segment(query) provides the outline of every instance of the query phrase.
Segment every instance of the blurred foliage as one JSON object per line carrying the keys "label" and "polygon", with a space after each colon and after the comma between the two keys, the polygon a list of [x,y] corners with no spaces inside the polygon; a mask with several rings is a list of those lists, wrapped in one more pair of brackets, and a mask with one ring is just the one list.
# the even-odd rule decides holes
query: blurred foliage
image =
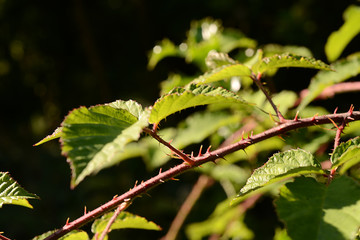
{"label": "blurred foliage", "polygon": [[[188,80],[175,76],[199,74],[205,63],[190,53],[183,59],[173,57],[159,62],[152,72],[148,72],[147,57],[155,43],[167,38],[174,42],[175,51],[188,36],[194,37],[188,44],[198,44],[198,31],[186,33],[191,22],[210,16],[227,29],[238,29],[241,33],[227,32],[229,37],[220,41],[225,41],[241,34],[257,41],[252,41],[246,37],[244,43],[228,46],[226,50],[232,56],[247,57],[237,55],[235,47],[263,46],[264,52],[279,51],[264,44],[273,43],[278,45],[306,46],[305,53],[311,48],[312,55],[318,59],[326,59],[323,47],[329,34],[343,24],[342,14],[350,2],[300,0],[295,2],[250,0],[202,1],[119,1],[113,0],[88,2],[77,0],[55,4],[47,1],[19,1],[0,0],[0,100],[3,113],[0,119],[0,170],[11,174],[25,189],[38,195],[42,200],[31,202],[35,209],[29,210],[13,206],[4,206],[1,211],[0,225],[8,238],[27,239],[62,225],[67,218],[73,219],[81,215],[83,206],[93,209],[116,195],[125,191],[137,180],[144,180],[153,175],[139,159],[120,163],[121,167],[104,170],[94,178],[90,178],[74,191],[69,190],[71,173],[55,142],[34,149],[32,145],[55,129],[69,110],[82,105],[88,106],[131,97],[146,106],[153,102],[158,96],[160,82],[168,77],[169,72],[174,72],[169,78],[188,84]],[[129,210],[143,216],[154,216],[150,218],[166,230],[198,174],[192,172],[181,176],[181,184],[169,183],[151,191],[152,198],[145,197],[132,206]],[[306,87],[315,71],[289,71],[285,69],[279,71],[268,86],[275,93],[285,89],[297,92]],[[199,222],[204,220],[226,195],[218,185],[206,192],[199,202],[206,200],[206,206],[197,203],[194,213],[189,216],[188,222]],[[261,207],[250,216],[245,216],[244,221],[254,228],[255,239],[273,239],[274,232],[269,232],[266,221],[258,221],[255,227],[251,223],[255,218],[274,219],[275,212],[267,210],[265,217]],[[356,95],[340,96],[325,103],[316,103],[331,111],[339,105],[339,111],[346,111]],[[164,232],[136,232],[135,236],[141,239],[158,239]],[[310,145],[305,140],[308,136],[323,137],[318,129],[311,129],[299,138],[301,145]],[[357,48],[360,37],[355,37],[341,55],[346,56]],[[134,238],[134,233],[130,230],[118,233],[119,238]],[[244,157],[256,158],[250,149]],[[226,137],[227,129],[223,128],[219,138]],[[309,146],[309,151],[314,152],[319,147]],[[169,118],[164,126],[177,120]],[[263,227],[262,233],[255,230]],[[170,161],[165,167],[173,165]],[[359,129],[354,127],[352,133]]]}

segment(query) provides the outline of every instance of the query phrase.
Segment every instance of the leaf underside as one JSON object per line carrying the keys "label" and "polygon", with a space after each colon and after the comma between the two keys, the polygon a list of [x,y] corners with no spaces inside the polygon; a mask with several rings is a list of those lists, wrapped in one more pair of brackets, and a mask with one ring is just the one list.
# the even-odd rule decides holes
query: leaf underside
{"label": "leaf underside", "polygon": [[117,162],[125,147],[129,142],[138,140],[143,128],[148,125],[149,110],[142,110],[140,105],[133,101],[128,101],[117,101],[110,104],[94,106],[89,108],[83,107],[74,110],[67,116],[62,124],[63,130],[61,138],[62,146],[62,152],[67,158],[70,163],[72,170],[72,179],[71,186],[74,187],[79,183],[87,176],[95,173],[104,168],[111,166]]}
{"label": "leaf underside", "polygon": [[5,204],[19,205],[24,207],[33,208],[30,204],[27,199],[38,199],[38,197],[34,194],[32,194],[28,192],[19,185],[16,181],[12,179],[8,173],[4,172],[0,172],[0,208]]}

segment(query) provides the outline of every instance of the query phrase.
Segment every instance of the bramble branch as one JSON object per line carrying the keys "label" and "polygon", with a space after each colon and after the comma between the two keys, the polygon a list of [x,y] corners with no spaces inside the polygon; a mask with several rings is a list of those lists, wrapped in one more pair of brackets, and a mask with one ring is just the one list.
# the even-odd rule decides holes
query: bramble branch
{"label": "bramble branch", "polygon": [[156,186],[166,181],[171,180],[176,176],[196,167],[208,162],[213,161],[226,155],[245,148],[251,145],[281,134],[297,129],[312,126],[326,124],[334,122],[340,124],[344,121],[349,122],[360,120],[360,111],[352,111],[351,108],[348,112],[339,114],[336,113],[322,116],[315,116],[310,118],[289,120],[275,127],[225,147],[209,152],[197,157],[192,158],[193,164],[189,164],[185,162],[174,167],[164,172],[160,172],[159,174],[144,182],[125,193],[120,196],[117,196],[108,202],[73,221],[68,223],[51,235],[46,238],[46,240],[52,240],[57,239],[71,231],[79,228],[85,224],[91,221],[109,211],[114,209],[124,202],[130,201],[140,196]]}

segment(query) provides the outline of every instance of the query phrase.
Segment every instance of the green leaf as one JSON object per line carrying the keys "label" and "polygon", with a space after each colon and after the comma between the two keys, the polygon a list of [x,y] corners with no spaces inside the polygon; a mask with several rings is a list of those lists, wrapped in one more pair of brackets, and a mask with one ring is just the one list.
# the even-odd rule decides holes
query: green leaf
{"label": "green leaf", "polygon": [[220,111],[214,112],[204,112],[196,113],[190,116],[183,122],[179,126],[177,134],[172,142],[173,145],[181,149],[191,144],[197,143],[201,143],[205,139],[215,132],[221,127],[231,124],[239,123],[241,120],[241,116],[236,114],[231,114],[226,112]]}
{"label": "green leaf", "polygon": [[152,109],[149,120],[150,123],[158,123],[165,118],[170,115],[174,113],[185,109],[202,105],[218,103],[247,103],[234,93],[220,87],[216,88],[206,85],[197,86],[193,84],[185,88],[177,88],[172,91],[168,94],[156,101]]}
{"label": "green leaf", "polygon": [[55,139],[60,138],[62,133],[62,127],[57,127],[59,128],[56,128],[54,132],[35,144],[33,145],[36,146],[37,146],[52,140]]}
{"label": "green leaf", "polygon": [[[130,228],[134,229],[153,230],[160,231],[161,227],[155,224],[154,222],[146,220],[146,219],[137,215],[135,215],[125,211],[123,211],[117,216],[115,221],[111,226],[110,230],[114,230]],[[114,212],[111,212],[104,215],[99,219],[95,220],[93,224],[92,225],[91,229],[94,234],[99,233],[97,234],[101,234],[107,225],[112,216],[113,216]]]}
{"label": "green leaf", "polygon": [[61,138],[62,146],[62,153],[67,157],[72,169],[72,179],[71,186],[74,187],[82,181],[86,176],[96,173],[102,169],[116,164],[122,156],[125,147],[129,142],[138,140],[143,128],[148,126],[149,109],[142,110],[142,106],[131,100],[127,101],[118,101],[108,104],[95,106],[89,108],[83,107],[73,110],[65,119],[62,124],[63,130]]}
{"label": "green leaf", "polygon": [[268,44],[263,47],[263,49],[264,55],[267,57],[276,54],[282,54],[289,53],[301,56],[310,57],[312,57],[312,53],[311,52],[308,48],[301,46],[296,46],[286,45],[284,46],[276,44]]}
{"label": "green leaf", "polygon": [[360,6],[350,5],[345,11],[343,16],[345,21],[338,31],[333,32],[329,37],[327,42],[325,46],[325,52],[329,61],[331,62],[337,59],[341,54],[345,48],[349,43],[360,31]]}
{"label": "green leaf", "polygon": [[31,204],[26,200],[28,199],[38,199],[38,196],[35,195],[28,192],[24,189],[14,180],[13,180],[7,172],[0,172],[0,208],[5,204],[9,204],[18,205],[30,208],[33,208]]}
{"label": "green leaf", "polygon": [[227,79],[238,76],[249,77],[251,76],[251,70],[246,66],[242,64],[232,64],[224,65],[214,69],[211,71],[206,73],[195,79],[192,83],[197,84],[205,84],[218,81]]}
{"label": "green leaf", "polygon": [[258,64],[253,66],[253,69],[252,69],[255,74],[262,73],[274,69],[286,67],[295,67],[308,68],[326,70],[333,70],[332,67],[319,60],[309,57],[301,56],[293,54],[284,54],[280,55],[276,54],[276,55],[270,57],[266,57],[262,59],[262,61]]}
{"label": "green leaf", "polygon": [[244,215],[242,210],[238,207],[229,207],[229,200],[226,200],[220,203],[219,203],[214,211],[208,219],[202,222],[194,223],[190,224],[186,229],[186,233],[189,240],[199,240],[203,239],[207,236],[214,234],[222,236],[222,239],[253,239],[254,235],[252,231],[248,229],[244,222]]}
{"label": "green leaf", "polygon": [[296,178],[294,182],[287,184],[281,188],[280,197],[275,203],[278,214],[280,218],[285,224],[287,228],[288,234],[293,240],[301,240],[305,239],[310,240],[330,239],[335,240],[354,239],[360,226],[360,186],[351,178],[344,176],[335,179],[327,186],[317,182],[312,178]]}
{"label": "green leaf", "polygon": [[205,62],[208,68],[213,69],[220,67],[224,65],[234,64],[236,63],[235,60],[230,57],[229,56],[228,54],[220,52],[214,50],[209,52],[207,58],[206,56]]}
{"label": "green leaf", "polygon": [[356,137],[356,138],[348,140],[349,141],[339,144],[339,145],[334,151],[330,159],[333,164],[331,168],[335,169],[341,165],[343,165],[343,166],[340,171],[341,175],[342,174],[348,169],[356,164],[360,162],[360,137]]}
{"label": "green leaf", "polygon": [[179,48],[174,45],[170,40],[166,39],[163,39],[159,44],[155,46],[149,55],[149,58],[148,67],[150,70],[154,69],[158,62],[167,57],[174,56],[182,56],[182,52],[179,49]]}
{"label": "green leaf", "polygon": [[336,72],[326,71],[319,71],[312,79],[308,88],[309,91],[305,98],[302,100],[297,110],[301,110],[305,108],[310,102],[320,95],[325,88],[344,81],[359,74],[360,72],[360,52],[349,56],[345,59],[337,61],[332,65]]}
{"label": "green leaf", "polygon": [[240,196],[262,187],[268,184],[278,182],[284,179],[297,176],[314,173],[315,174],[325,174],[321,167],[320,163],[316,160],[312,154],[301,149],[291,150],[275,154],[261,167],[255,170],[252,175],[247,181],[246,185],[240,190]]}
{"label": "green leaf", "polygon": [[[74,230],[70,232],[69,233],[62,237],[58,238],[60,240],[89,240],[89,236],[88,235],[85,231],[79,230]],[[32,240],[42,240],[49,236],[55,232],[56,232],[56,230],[52,230],[50,231],[49,231],[33,238]]]}

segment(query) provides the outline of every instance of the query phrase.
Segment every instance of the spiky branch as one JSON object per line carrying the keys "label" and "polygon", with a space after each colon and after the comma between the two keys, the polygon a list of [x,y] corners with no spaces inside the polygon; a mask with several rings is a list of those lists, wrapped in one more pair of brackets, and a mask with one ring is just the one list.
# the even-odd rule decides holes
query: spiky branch
{"label": "spiky branch", "polygon": [[[92,211],[86,213],[74,221],[68,222],[60,229],[45,239],[47,240],[53,240],[65,235],[69,232],[82,226],[107,212],[116,208],[122,203],[131,201],[145,193],[154,187],[169,180],[173,180],[174,177],[187,171],[208,162],[213,161],[226,155],[245,148],[251,145],[265,140],[275,136],[283,134],[296,129],[317,125],[332,123],[342,124],[344,121],[348,123],[349,122],[360,120],[360,111],[353,111],[351,108],[348,112],[339,114],[336,113],[322,116],[315,116],[310,118],[289,120],[277,126],[258,134],[248,137],[228,146],[223,147],[213,151],[209,151],[204,154],[191,159],[191,164],[184,162],[164,172],[159,172],[159,174],[133,188],[120,196],[115,196],[113,199]],[[157,140],[161,142],[167,142],[158,136]]]}

